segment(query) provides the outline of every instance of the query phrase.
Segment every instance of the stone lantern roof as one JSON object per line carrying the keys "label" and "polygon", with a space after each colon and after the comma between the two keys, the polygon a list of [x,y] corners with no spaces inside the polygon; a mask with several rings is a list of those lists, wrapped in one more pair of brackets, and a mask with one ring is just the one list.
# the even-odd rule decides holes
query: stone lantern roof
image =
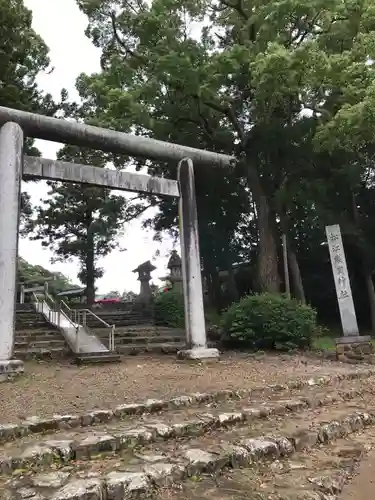
{"label": "stone lantern roof", "polygon": [[135,269],[131,272],[145,273],[149,273],[156,269],[156,268],[149,260],[141,264]]}

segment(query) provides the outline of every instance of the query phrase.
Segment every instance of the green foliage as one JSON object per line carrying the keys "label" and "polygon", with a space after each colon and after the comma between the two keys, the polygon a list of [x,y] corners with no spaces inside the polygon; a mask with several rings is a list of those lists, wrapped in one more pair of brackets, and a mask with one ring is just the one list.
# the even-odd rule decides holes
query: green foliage
{"label": "green foliage", "polygon": [[286,298],[285,296],[269,294],[260,294],[246,297],[239,302],[231,306],[228,311],[224,314],[222,322],[223,340],[225,344],[235,347],[258,350],[288,350],[310,347],[316,328],[316,313],[310,306],[304,305],[295,300]]}
{"label": "green foliage", "polygon": [[159,293],[155,298],[154,303],[155,321],[157,325],[160,325],[177,328],[184,328],[184,302],[183,295],[180,293],[173,290]]}
{"label": "green foliage", "polygon": [[63,274],[50,271],[38,265],[32,265],[22,258],[18,257],[17,282],[22,283],[29,284],[29,286],[39,285],[43,285],[45,279],[53,278],[53,280],[49,281],[48,285],[50,292],[55,293],[76,287]]}
{"label": "green foliage", "polygon": [[[93,303],[95,292],[95,279],[102,276],[102,271],[97,265],[97,260],[107,255],[118,246],[117,238],[123,229],[125,218],[126,199],[122,196],[118,196],[111,194],[109,189],[65,183],[49,182],[50,189],[47,199],[42,201],[42,205],[37,208],[36,214],[32,222],[33,239],[42,241],[42,246],[47,247],[54,252],[56,261],[63,261],[74,258],[78,259],[80,267],[79,279],[86,285],[88,303]],[[94,151],[68,146],[59,152],[59,159],[103,167],[104,165],[102,157]]]}

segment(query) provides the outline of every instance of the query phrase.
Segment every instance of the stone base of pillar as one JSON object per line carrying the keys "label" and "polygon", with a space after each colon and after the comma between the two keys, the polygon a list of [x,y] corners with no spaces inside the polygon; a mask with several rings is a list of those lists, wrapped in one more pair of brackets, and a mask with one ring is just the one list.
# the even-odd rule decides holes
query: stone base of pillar
{"label": "stone base of pillar", "polygon": [[177,359],[181,360],[196,361],[218,361],[220,357],[220,354],[217,348],[194,348],[192,349],[182,350],[177,353]]}
{"label": "stone base of pillar", "polygon": [[0,383],[6,381],[24,373],[24,365],[23,361],[19,360],[0,360]]}
{"label": "stone base of pillar", "polygon": [[373,355],[374,351],[370,336],[349,336],[336,339],[336,357],[338,361],[340,361],[354,364],[357,363],[374,363],[374,357]]}

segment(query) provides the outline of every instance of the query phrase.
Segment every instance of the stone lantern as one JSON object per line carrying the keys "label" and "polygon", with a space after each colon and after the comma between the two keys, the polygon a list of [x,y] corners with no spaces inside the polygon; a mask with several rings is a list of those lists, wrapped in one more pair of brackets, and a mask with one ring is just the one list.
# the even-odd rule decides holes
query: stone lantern
{"label": "stone lantern", "polygon": [[138,279],[140,282],[140,292],[139,296],[141,300],[150,300],[152,296],[152,291],[150,285],[151,276],[151,272],[157,268],[149,261],[146,261],[138,266],[137,268],[133,270],[134,273],[138,272]]}
{"label": "stone lantern", "polygon": [[182,263],[181,259],[176,250],[173,250],[167,265],[167,267],[170,271],[170,275],[166,279],[172,284],[172,289],[178,291],[182,293],[183,289],[182,267]]}

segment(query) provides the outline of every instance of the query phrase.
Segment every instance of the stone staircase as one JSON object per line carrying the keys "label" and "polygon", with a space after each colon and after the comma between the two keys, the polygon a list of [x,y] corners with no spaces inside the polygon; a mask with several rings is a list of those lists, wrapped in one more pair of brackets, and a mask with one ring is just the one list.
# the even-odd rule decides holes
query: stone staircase
{"label": "stone staircase", "polygon": [[[107,323],[118,327],[122,327],[153,324],[152,312],[146,309],[138,308],[135,305],[132,309],[130,308],[123,310],[116,310],[94,309],[93,312],[100,318]],[[101,322],[92,316],[87,316],[87,326],[93,329],[100,328],[103,326]]]}
{"label": "stone staircase", "polygon": [[375,369],[360,369],[335,375],[288,381],[281,385],[272,385],[240,390],[224,390],[214,393],[197,393],[164,400],[149,400],[139,403],[119,402],[111,409],[95,410],[81,415],[58,415],[42,418],[32,417],[23,422],[0,425],[0,499],[5,500],[126,500],[130,499],[189,500],[336,500],[360,463],[375,446]]}
{"label": "stone staircase", "polygon": [[[165,327],[158,327],[145,324],[141,325],[123,326],[117,326],[115,332],[115,351],[122,354],[134,355],[144,353],[175,353],[180,350],[185,348],[186,343],[185,330]],[[108,329],[98,328],[92,329],[107,347],[109,343],[108,334]]]}
{"label": "stone staircase", "polygon": [[48,322],[42,314],[36,311],[32,304],[18,304],[16,311],[15,342],[14,359],[53,359],[65,357],[69,354],[69,349],[60,331]]}
{"label": "stone staircase", "polygon": [[37,312],[33,304],[18,304],[16,309],[15,342],[14,358],[26,360],[29,359],[55,359],[65,357],[73,357],[78,364],[98,364],[120,362],[120,357],[117,353],[105,351],[101,352],[84,352],[74,353],[67,343],[60,329],[48,321],[43,313]]}

